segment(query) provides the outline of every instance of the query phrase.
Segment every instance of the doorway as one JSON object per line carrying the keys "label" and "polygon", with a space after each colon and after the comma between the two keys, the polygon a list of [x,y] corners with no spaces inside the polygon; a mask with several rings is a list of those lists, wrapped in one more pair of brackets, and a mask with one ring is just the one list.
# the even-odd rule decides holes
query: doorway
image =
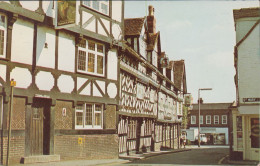
{"label": "doorway", "polygon": [[32,156],[39,155],[48,155],[50,150],[50,116],[51,100],[47,99],[39,98],[34,98],[33,100],[31,116],[30,136],[30,153]]}

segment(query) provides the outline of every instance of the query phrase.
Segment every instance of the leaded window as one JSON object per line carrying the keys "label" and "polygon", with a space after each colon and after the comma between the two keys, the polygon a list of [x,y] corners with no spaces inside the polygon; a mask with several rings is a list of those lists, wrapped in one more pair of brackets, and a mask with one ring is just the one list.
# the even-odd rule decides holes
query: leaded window
{"label": "leaded window", "polygon": [[104,1],[98,0],[91,0],[93,1],[86,0],[82,0],[82,4],[85,6],[95,10],[103,14],[108,15],[109,13],[109,1],[107,0],[102,0]]}

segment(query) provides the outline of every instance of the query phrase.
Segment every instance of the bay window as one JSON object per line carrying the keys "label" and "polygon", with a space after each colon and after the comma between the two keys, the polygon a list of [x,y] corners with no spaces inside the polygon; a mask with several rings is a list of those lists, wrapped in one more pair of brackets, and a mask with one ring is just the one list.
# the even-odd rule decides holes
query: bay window
{"label": "bay window", "polygon": [[83,40],[79,45],[78,50],[78,61],[77,68],[78,72],[96,75],[100,76],[104,76],[104,61],[105,51],[105,47],[104,45],[87,40]]}
{"label": "bay window", "polygon": [[7,27],[7,17],[1,13],[0,14],[0,58],[5,58],[5,56],[6,48],[5,50],[6,44],[6,39],[7,33],[6,35],[7,29],[6,31]]}
{"label": "bay window", "polygon": [[103,108],[102,104],[94,104],[86,103],[84,104],[76,107],[75,114],[75,128],[78,129],[102,129],[103,123]]}
{"label": "bay window", "polygon": [[83,0],[82,3],[85,6],[95,10],[106,15],[110,14],[109,13],[109,1],[107,0],[103,1],[99,0],[91,0],[93,1],[87,0]]}

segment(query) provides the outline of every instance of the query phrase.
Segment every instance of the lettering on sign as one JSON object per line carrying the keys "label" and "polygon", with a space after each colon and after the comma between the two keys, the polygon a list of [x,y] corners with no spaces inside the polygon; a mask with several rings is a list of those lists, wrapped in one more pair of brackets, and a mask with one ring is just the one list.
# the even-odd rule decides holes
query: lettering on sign
{"label": "lettering on sign", "polygon": [[243,102],[260,102],[260,98],[243,98]]}

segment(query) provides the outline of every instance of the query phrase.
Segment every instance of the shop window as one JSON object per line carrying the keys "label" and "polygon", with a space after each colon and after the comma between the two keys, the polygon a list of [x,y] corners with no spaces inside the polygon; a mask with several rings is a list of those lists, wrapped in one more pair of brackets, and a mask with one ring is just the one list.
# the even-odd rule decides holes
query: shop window
{"label": "shop window", "polygon": [[219,115],[214,115],[214,124],[219,124]]}
{"label": "shop window", "polygon": [[6,51],[5,47],[6,49],[6,43],[7,29],[6,31],[7,27],[7,17],[1,13],[0,14],[0,58],[5,58]]}
{"label": "shop window", "polygon": [[196,124],[196,116],[192,115],[194,116],[191,116],[191,124]]}
{"label": "shop window", "polygon": [[259,125],[260,125],[259,121],[260,119],[258,118],[251,118],[251,136],[250,134],[251,142],[251,148],[258,148],[260,147],[259,145],[260,141],[259,132]]}
{"label": "shop window", "polygon": [[227,124],[227,115],[222,115],[222,124]]}
{"label": "shop window", "polygon": [[109,13],[109,1],[107,0],[103,1],[97,0],[88,1],[90,0],[83,0],[82,2],[84,6],[88,7],[97,11],[106,15],[110,14]]}
{"label": "shop window", "polygon": [[75,116],[75,128],[78,129],[102,129],[103,119],[103,108],[102,104],[91,104],[87,103],[76,107]]}
{"label": "shop window", "polygon": [[238,148],[243,148],[243,139],[242,124],[242,116],[237,116],[236,119],[236,126],[237,132],[236,130],[237,134],[237,148],[240,149]]}
{"label": "shop window", "polygon": [[104,76],[104,63],[105,49],[104,45],[87,40],[83,40],[79,45],[78,50],[78,62],[77,66],[78,72],[96,75],[99,76]]}

